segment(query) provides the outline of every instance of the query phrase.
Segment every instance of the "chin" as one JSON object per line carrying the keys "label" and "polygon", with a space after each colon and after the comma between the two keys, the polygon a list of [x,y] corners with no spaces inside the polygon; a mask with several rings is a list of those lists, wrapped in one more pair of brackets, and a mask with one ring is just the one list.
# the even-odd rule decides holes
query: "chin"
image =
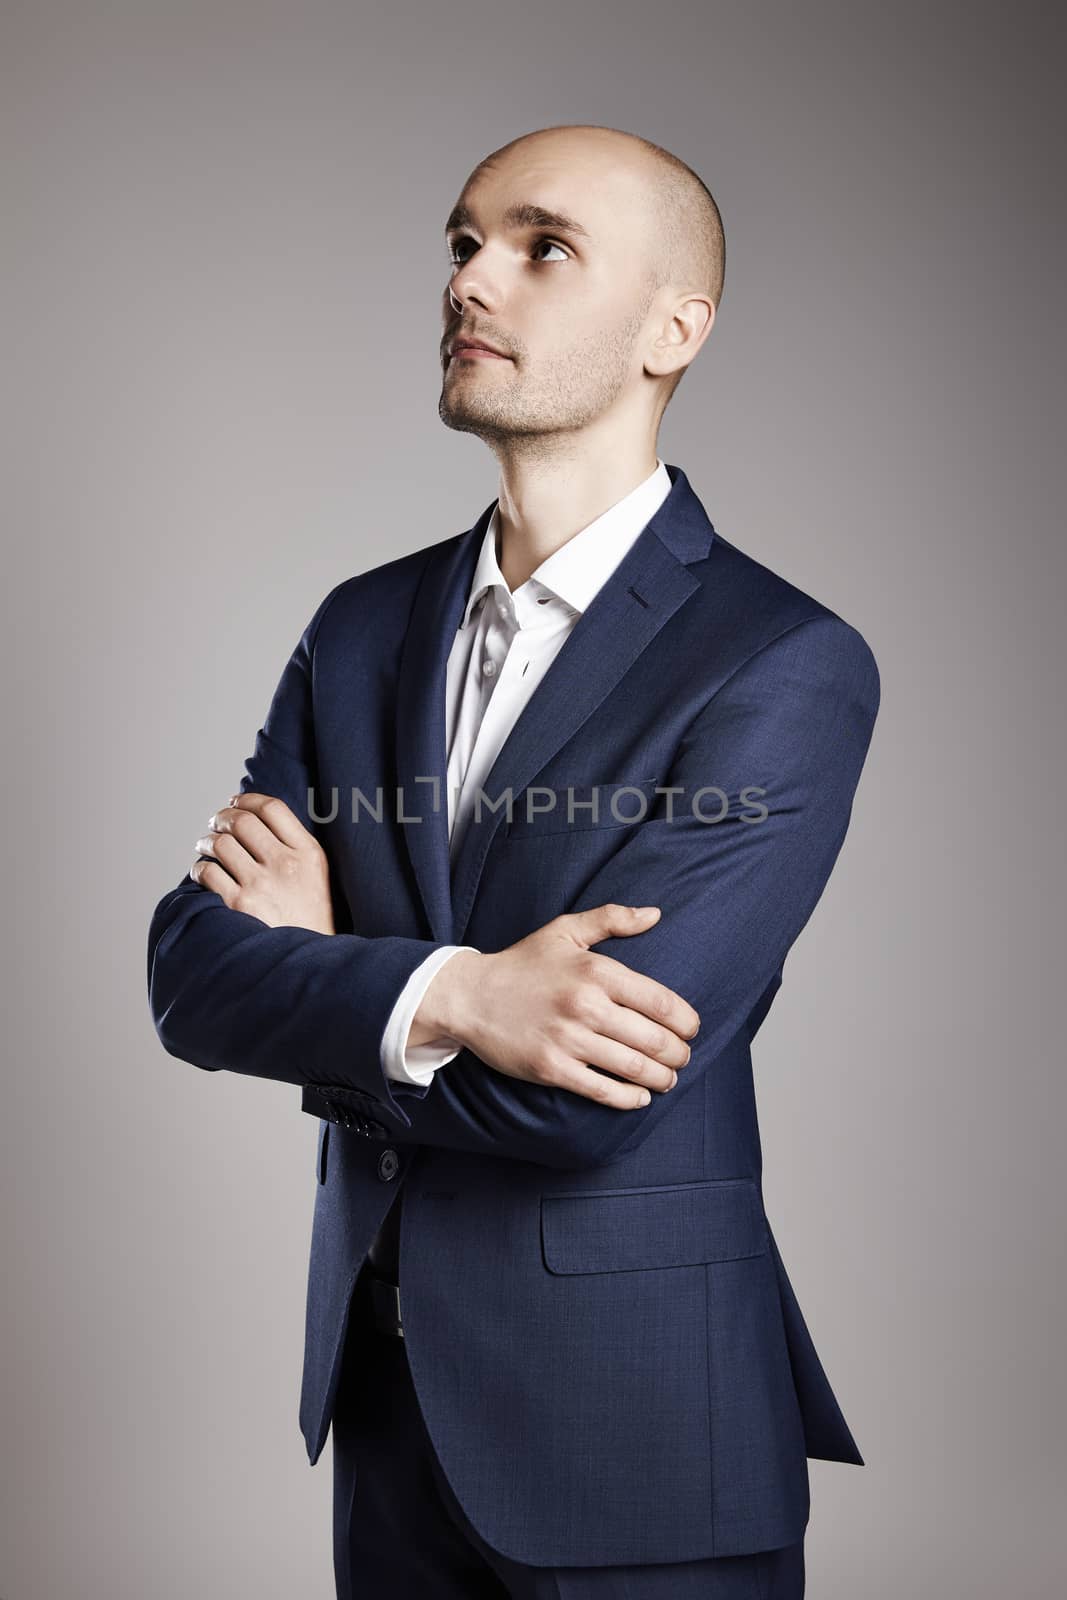
{"label": "chin", "polygon": [[477,409],[467,404],[456,404],[454,398],[442,393],[438,408],[439,416],[445,425],[458,431],[475,432],[490,425],[490,419],[479,413]]}
{"label": "chin", "polygon": [[446,427],[456,431],[480,434],[485,430],[485,424],[480,419],[465,412],[439,405],[439,417]]}

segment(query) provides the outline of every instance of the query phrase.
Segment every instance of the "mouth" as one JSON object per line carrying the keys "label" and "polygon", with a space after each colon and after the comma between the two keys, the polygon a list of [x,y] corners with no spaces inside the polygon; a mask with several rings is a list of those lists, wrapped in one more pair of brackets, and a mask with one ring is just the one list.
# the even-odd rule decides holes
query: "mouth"
{"label": "mouth", "polygon": [[469,361],[474,360],[505,361],[512,359],[494,348],[476,341],[458,340],[451,347],[449,358],[449,364],[459,360]]}

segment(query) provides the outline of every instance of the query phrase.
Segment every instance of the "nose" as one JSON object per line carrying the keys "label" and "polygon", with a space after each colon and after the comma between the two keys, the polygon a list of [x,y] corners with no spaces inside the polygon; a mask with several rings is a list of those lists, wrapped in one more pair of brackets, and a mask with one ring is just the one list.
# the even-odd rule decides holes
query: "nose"
{"label": "nose", "polygon": [[471,307],[479,307],[488,315],[495,315],[500,309],[501,294],[493,289],[490,282],[490,269],[484,248],[468,261],[456,267],[449,282],[447,290],[447,300],[453,314],[459,314]]}

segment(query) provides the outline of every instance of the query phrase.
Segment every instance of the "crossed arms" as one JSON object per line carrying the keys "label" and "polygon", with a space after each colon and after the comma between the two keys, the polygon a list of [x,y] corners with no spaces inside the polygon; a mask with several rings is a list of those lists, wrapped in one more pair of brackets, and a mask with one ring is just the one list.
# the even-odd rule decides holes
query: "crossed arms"
{"label": "crossed arms", "polygon": [[[466,1047],[425,1088],[394,1083],[381,1071],[380,1040],[394,1002],[408,976],[438,944],[397,935],[373,938],[265,923],[224,904],[219,895],[187,878],[158,902],[148,933],[148,987],[154,1025],[167,1053],[210,1071],[224,1069],[323,1089],[346,1087],[372,1095],[388,1118],[392,1143],[432,1145],[574,1169],[602,1164],[636,1148],[748,1022],[818,902],[843,843],[879,705],[879,676],[871,650],[856,629],[829,614],[794,625],[750,656],[712,696],[686,731],[663,787],[679,786],[686,797],[711,784],[724,791],[731,803],[722,821],[701,821],[685,802],[669,820],[658,805],[591,880],[569,910],[580,913],[605,904],[660,906],[662,915],[636,939],[610,936],[595,949],[683,996],[699,1015],[700,1028],[674,1094],[653,1094],[648,1105],[621,1110],[553,1085],[502,1075]],[[310,666],[327,595],[286,666],[247,768],[250,791],[280,797],[309,830],[308,793],[315,785]],[[753,805],[740,792],[761,786],[765,818],[746,822]]]}

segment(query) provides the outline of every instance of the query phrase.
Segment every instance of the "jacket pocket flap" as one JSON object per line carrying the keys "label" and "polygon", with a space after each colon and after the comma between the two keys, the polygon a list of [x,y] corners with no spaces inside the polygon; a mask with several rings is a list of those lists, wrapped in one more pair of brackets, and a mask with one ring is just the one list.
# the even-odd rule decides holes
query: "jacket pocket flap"
{"label": "jacket pocket flap", "polygon": [[541,1224],[544,1263],[551,1273],[568,1274],[650,1269],[731,1260],[765,1253],[768,1247],[761,1197],[755,1181],[746,1177],[649,1188],[542,1195]]}

